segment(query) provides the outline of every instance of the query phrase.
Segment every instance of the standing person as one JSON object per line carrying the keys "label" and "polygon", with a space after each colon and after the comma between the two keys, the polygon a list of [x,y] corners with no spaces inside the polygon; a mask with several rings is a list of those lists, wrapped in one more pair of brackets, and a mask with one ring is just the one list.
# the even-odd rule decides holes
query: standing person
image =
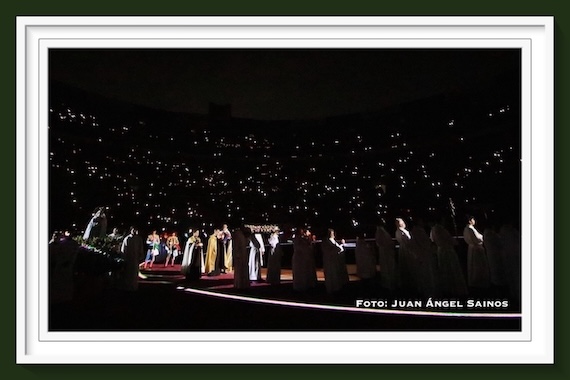
{"label": "standing person", "polygon": [[172,232],[172,234],[168,237],[166,241],[167,255],[165,263],[164,267],[168,267],[169,262],[171,262],[171,266],[174,266],[174,262],[180,251],[180,243],[176,232]]}
{"label": "standing person", "polygon": [[122,273],[122,281],[121,288],[128,291],[134,291],[138,289],[139,267],[139,262],[143,259],[145,252],[145,245],[136,227],[131,226],[129,230],[129,234],[124,238],[120,250],[124,263]]}
{"label": "standing person", "polygon": [[255,238],[258,240],[259,244],[260,265],[261,268],[264,265],[265,257],[264,258],[265,252],[265,243],[263,237],[261,233],[261,227],[259,226],[255,226],[254,233]]}
{"label": "standing person", "polygon": [[515,302],[520,303],[521,291],[521,259],[522,261],[521,253],[521,236],[519,231],[511,221],[507,220],[501,227],[499,233],[500,234],[503,247],[503,255],[507,270],[506,269],[507,282],[509,293],[514,303]]}
{"label": "standing person", "polygon": [[251,236],[251,230],[246,227],[243,231],[240,229],[234,230],[232,242],[233,248],[233,258],[234,280],[234,287],[237,289],[242,289],[250,287],[249,270],[249,240]]}
{"label": "standing person", "polygon": [[293,288],[294,290],[303,292],[316,287],[317,283],[316,267],[314,253],[313,240],[311,232],[302,228],[299,228],[293,240],[292,274],[293,276]]}
{"label": "standing person", "polygon": [[222,239],[224,250],[224,264],[225,270],[231,272],[233,269],[233,258],[232,256],[233,252],[232,235],[229,229],[227,224],[223,224],[221,232],[222,234]]}
{"label": "standing person", "polygon": [[438,282],[440,286],[441,295],[445,297],[461,297],[467,295],[467,286],[456,250],[457,242],[449,231],[445,226],[445,219],[443,216],[440,221],[435,223],[430,230],[430,239],[436,244],[437,250],[437,266]]}
{"label": "standing person", "polygon": [[259,230],[257,226],[253,227],[253,232],[250,236],[249,241],[249,260],[248,258],[249,277],[250,281],[261,281],[262,251],[263,244],[263,240],[258,238],[259,233],[258,232]]}
{"label": "standing person", "polygon": [[474,216],[468,216],[466,225],[463,232],[464,241],[468,244],[467,261],[467,283],[470,291],[478,293],[487,290],[490,286],[490,273],[488,261],[485,248],[483,244],[483,236],[475,227],[476,222]]}
{"label": "standing person", "polygon": [[267,258],[267,274],[266,279],[270,284],[275,285],[280,284],[281,270],[282,250],[279,239],[279,228],[275,227],[271,233],[269,240],[270,249],[269,254]]}
{"label": "standing person", "polygon": [[97,207],[93,212],[91,217],[87,225],[83,235],[83,240],[87,240],[100,237],[101,231],[102,231],[101,224],[103,218],[104,212],[103,207]]}
{"label": "standing person", "polygon": [[112,233],[108,235],[108,239],[109,238],[113,240],[119,240],[123,238],[123,237],[120,233],[118,228],[114,227],[116,228],[113,228]]}
{"label": "standing person", "polygon": [[400,276],[399,278],[400,282],[399,286],[404,295],[416,295],[418,290],[417,277],[417,260],[415,252],[413,248],[412,237],[411,233],[407,230],[405,221],[401,218],[396,218],[396,227],[395,238],[399,244],[398,253],[398,261]]}
{"label": "standing person", "polygon": [[484,228],[483,235],[483,239],[486,250],[488,262],[489,264],[491,285],[497,293],[501,295],[504,294],[507,287],[507,283],[506,278],[507,278],[505,265],[503,261],[504,258],[502,240],[493,221],[488,221],[488,225]]}
{"label": "standing person", "polygon": [[216,275],[223,273],[225,274],[227,267],[225,266],[226,260],[225,253],[224,234],[221,229],[218,229],[217,240],[216,239],[217,249],[217,254],[215,262],[215,267],[214,271]]}
{"label": "standing person", "polygon": [[376,227],[375,240],[378,251],[378,261],[380,268],[380,282],[382,287],[392,293],[398,288],[398,269],[396,257],[395,243],[390,234],[386,231],[383,221]]}
{"label": "standing person", "polygon": [[75,265],[79,251],[79,244],[69,236],[55,232],[48,246],[49,280],[48,288],[49,294],[49,304],[72,301],[74,297],[74,281]]}
{"label": "standing person", "polygon": [[198,280],[201,276],[204,266],[204,260],[202,252],[203,246],[199,235],[200,231],[196,229],[187,241],[185,247],[181,267],[181,271],[185,276],[186,280],[192,281],[193,280]]}
{"label": "standing person", "polygon": [[147,236],[146,244],[147,246],[147,252],[143,266],[143,269],[152,268],[156,257],[159,253],[160,243],[160,237],[157,232],[157,230],[153,230],[152,233]]}
{"label": "standing person", "polygon": [[99,218],[98,228],[97,228],[95,233],[95,237],[104,238],[107,236],[107,222],[108,224],[107,218],[106,211],[107,213],[107,208],[105,207],[101,207],[101,212]]}
{"label": "standing person", "polygon": [[219,271],[216,271],[216,265],[218,253],[218,247],[219,229],[215,228],[213,233],[209,237],[207,243],[205,263],[205,272],[208,276],[212,276],[219,275]]}
{"label": "standing person", "polygon": [[361,231],[357,235],[355,253],[355,260],[357,272],[357,275],[367,289],[369,289],[377,275],[377,262],[374,248],[366,240],[366,233]]}
{"label": "standing person", "polygon": [[[114,227],[111,234],[107,235],[107,237],[110,241],[110,249],[118,255],[120,255],[120,249],[124,238],[119,232],[118,228]],[[142,262],[142,257],[141,260]]]}
{"label": "standing person", "polygon": [[344,239],[337,243],[334,229],[329,228],[327,232],[327,238],[322,241],[321,246],[323,257],[323,268],[325,279],[325,285],[327,292],[331,295],[336,294],[342,290],[345,285],[349,282],[344,251]]}
{"label": "standing person", "polygon": [[418,290],[421,295],[425,297],[434,297],[439,295],[439,293],[436,275],[437,267],[437,260],[436,247],[429,237],[421,218],[417,218],[416,222],[410,230],[411,236],[413,236],[413,248],[416,254],[418,271],[417,276]]}
{"label": "standing person", "polygon": [[157,260],[160,256],[160,258],[164,257],[169,254],[168,253],[167,241],[169,236],[170,236],[168,232],[163,230],[160,240],[159,251],[159,255],[157,256]]}

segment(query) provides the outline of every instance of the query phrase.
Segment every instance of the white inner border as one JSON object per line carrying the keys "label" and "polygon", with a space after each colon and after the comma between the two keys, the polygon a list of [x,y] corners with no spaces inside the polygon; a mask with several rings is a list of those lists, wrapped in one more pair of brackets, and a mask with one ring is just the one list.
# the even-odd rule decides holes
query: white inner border
{"label": "white inner border", "polygon": [[[553,232],[544,221],[553,220],[553,56],[553,35],[554,21],[552,17],[17,17],[17,241],[26,243],[17,245],[17,363],[306,363],[553,363],[553,237]],[[55,333],[47,331],[47,228],[48,204],[47,189],[48,157],[47,130],[48,48],[287,48],[291,47],[374,48],[520,48],[522,52],[522,172],[523,327],[521,332],[293,332],[235,332]]]}

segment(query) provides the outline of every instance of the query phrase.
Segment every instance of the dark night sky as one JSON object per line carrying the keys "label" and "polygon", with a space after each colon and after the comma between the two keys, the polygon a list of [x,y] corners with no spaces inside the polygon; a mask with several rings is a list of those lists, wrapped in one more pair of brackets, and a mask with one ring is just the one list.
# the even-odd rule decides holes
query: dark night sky
{"label": "dark night sky", "polygon": [[377,49],[359,50],[354,49],[332,50],[317,49],[303,50],[279,50],[273,49],[243,50],[197,49],[187,50],[138,50],[130,49],[98,50],[77,49],[73,50],[51,50],[49,78],[119,100],[171,111],[198,113],[207,113],[209,102],[232,105],[233,117],[261,119],[309,119],[356,112],[376,111],[385,107],[442,93],[451,93],[494,81],[498,74],[518,73],[519,55],[517,50],[467,50],[402,49],[384,50]]}

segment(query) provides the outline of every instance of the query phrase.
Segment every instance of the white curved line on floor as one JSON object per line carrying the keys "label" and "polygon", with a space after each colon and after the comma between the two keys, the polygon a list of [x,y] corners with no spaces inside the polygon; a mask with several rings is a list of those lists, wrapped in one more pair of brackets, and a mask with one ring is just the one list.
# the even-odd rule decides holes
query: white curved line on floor
{"label": "white curved line on floor", "polygon": [[313,309],[370,313],[398,315],[423,316],[454,317],[481,318],[519,318],[523,315],[519,313],[474,313],[452,312],[420,311],[393,309],[383,309],[363,308],[344,306],[324,305],[298,302],[274,300],[236,295],[182,287],[177,287],[178,290],[183,290],[187,292],[213,297],[229,299],[255,303]]}

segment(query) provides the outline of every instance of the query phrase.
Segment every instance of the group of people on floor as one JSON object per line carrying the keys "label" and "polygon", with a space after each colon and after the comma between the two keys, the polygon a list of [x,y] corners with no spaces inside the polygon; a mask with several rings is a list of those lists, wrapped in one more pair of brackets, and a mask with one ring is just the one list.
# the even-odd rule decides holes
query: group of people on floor
{"label": "group of people on floor", "polygon": [[[463,240],[468,245],[466,262],[460,262],[457,248],[460,241],[450,233],[444,219],[425,225],[421,219],[412,219],[410,229],[403,218],[396,218],[394,236],[387,231],[385,223],[378,225],[373,237],[361,232],[357,234],[355,251],[356,275],[362,283],[378,287],[388,294],[424,297],[459,297],[469,295],[486,295],[490,289],[499,289],[515,299],[520,297],[521,266],[520,261],[520,233],[509,223],[499,226],[489,223],[479,232],[474,216],[469,216],[463,232]],[[141,269],[151,269],[161,249],[167,250],[164,266],[173,266],[176,259],[181,257],[181,271],[188,281],[198,280],[203,276],[215,276],[232,272],[235,288],[245,288],[256,282],[266,281],[271,284],[279,284],[281,280],[281,266],[283,255],[278,227],[248,225],[230,231],[225,223],[204,240],[199,229],[190,229],[187,240],[183,245],[175,232],[161,236],[154,229],[144,241],[135,227],[130,228],[127,235],[122,237],[115,228],[110,236],[121,239],[120,252],[124,259],[124,288],[136,291]],[[308,228],[298,228],[293,236],[292,285],[294,290],[304,292],[317,286],[316,237]],[[344,239],[337,239],[334,229],[330,228],[319,243],[326,291],[330,294],[339,294],[349,282],[346,259],[346,244]],[[93,213],[89,234],[100,227],[102,208]],[[261,278],[261,267],[267,267],[266,279]]]}
{"label": "group of people on floor", "polygon": [[[457,248],[460,242],[450,232],[445,223],[445,217],[427,226],[418,218],[409,230],[403,218],[396,218],[395,240],[392,238],[383,225],[377,227],[375,238],[378,252],[378,261],[382,287],[394,293],[425,297],[452,297],[502,295],[517,301],[520,297],[521,263],[520,233],[509,223],[505,223],[499,228],[490,222],[481,233],[476,225],[475,216],[468,215],[461,237],[468,247],[464,265],[460,262]],[[369,277],[373,274],[369,271],[361,277]],[[357,239],[357,265],[359,255]]]}
{"label": "group of people on floor", "polygon": [[[190,281],[199,279],[203,276],[216,276],[227,273],[233,273],[236,287],[248,286],[252,282],[266,281],[271,283],[280,283],[280,278],[282,253],[279,243],[279,228],[275,227],[268,236],[261,233],[261,227],[255,226],[237,229],[231,232],[225,223],[221,228],[216,228],[204,242],[201,236],[201,231],[197,229],[189,229],[189,236],[183,247],[176,233],[165,234],[161,237],[155,229],[149,234],[144,242],[135,227],[130,227],[130,232],[123,239],[120,251],[125,261],[125,266],[131,268],[124,271],[123,276],[129,278],[127,288],[134,290],[138,281],[136,274],[141,277],[140,269],[152,270],[162,245],[166,248],[167,254],[164,266],[173,266],[176,258],[182,256],[180,269],[186,279]],[[267,280],[261,280],[261,269],[264,265],[268,269]]]}

